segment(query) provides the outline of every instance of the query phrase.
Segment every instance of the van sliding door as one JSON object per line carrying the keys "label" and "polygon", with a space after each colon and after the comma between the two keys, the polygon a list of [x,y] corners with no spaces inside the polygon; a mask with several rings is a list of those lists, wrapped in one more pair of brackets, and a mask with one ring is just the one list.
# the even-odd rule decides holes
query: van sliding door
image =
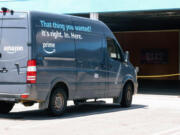
{"label": "van sliding door", "polygon": [[[91,98],[100,97],[104,97],[105,92],[106,88],[105,86],[106,82],[106,71],[104,71],[102,66],[105,62],[102,44],[102,39],[104,38],[99,35],[90,33],[88,34],[83,33],[81,36],[82,36],[82,39],[80,40],[76,40],[76,49],[77,69],[77,90],[76,97],[85,98]],[[81,34],[80,31],[79,34]]]}

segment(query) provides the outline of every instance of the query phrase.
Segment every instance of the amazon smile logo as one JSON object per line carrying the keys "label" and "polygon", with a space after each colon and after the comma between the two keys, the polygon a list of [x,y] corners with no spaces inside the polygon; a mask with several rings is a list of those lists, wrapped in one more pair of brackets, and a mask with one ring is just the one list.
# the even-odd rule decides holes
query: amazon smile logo
{"label": "amazon smile logo", "polygon": [[46,54],[51,54],[56,52],[55,45],[55,43],[43,43],[43,48],[44,52],[48,53]]}

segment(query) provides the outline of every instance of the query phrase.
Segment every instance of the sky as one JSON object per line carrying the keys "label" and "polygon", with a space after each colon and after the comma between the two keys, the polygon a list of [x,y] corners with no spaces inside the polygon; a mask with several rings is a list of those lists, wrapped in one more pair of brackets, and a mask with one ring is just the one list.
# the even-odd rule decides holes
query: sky
{"label": "sky", "polygon": [[57,13],[79,13],[98,12],[107,12],[126,11],[149,10],[169,9],[175,9],[180,8],[180,0],[0,0],[0,7],[6,7],[10,9],[12,9],[16,11],[26,11],[30,10],[41,11]]}

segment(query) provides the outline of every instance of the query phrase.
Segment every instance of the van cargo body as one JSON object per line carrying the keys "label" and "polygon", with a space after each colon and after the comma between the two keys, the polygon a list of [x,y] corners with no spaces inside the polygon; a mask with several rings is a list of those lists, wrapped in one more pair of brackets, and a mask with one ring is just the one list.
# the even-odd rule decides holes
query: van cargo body
{"label": "van cargo body", "polygon": [[123,52],[123,51],[113,34],[105,24],[101,22],[84,18],[71,16],[37,12],[16,12],[8,13],[0,13],[0,107],[4,107],[4,111],[0,113],[5,113],[10,111],[15,103],[22,102],[25,106],[29,106],[35,103],[40,103],[40,109],[48,109],[53,115],[59,115],[63,113],[67,104],[67,100],[74,100],[75,105],[84,102],[88,99],[107,98],[113,98],[115,102],[127,107],[131,105],[132,95],[137,92],[137,86],[136,71],[128,59],[128,54]]}

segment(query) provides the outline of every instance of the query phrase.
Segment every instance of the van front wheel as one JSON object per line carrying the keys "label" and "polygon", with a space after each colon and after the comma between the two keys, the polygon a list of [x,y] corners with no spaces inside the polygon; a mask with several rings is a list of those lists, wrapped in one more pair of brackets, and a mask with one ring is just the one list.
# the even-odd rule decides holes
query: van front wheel
{"label": "van front wheel", "polygon": [[122,108],[123,107],[130,107],[132,103],[133,89],[132,85],[129,83],[127,84],[126,84],[123,90],[123,95],[121,103]]}
{"label": "van front wheel", "polygon": [[67,106],[67,96],[64,90],[65,89],[60,88],[56,88],[52,93],[50,99],[48,110],[48,111],[51,115],[58,116],[63,114]]}
{"label": "van front wheel", "polygon": [[0,102],[0,113],[2,114],[6,114],[10,112],[14,106],[14,103],[8,102]]}

